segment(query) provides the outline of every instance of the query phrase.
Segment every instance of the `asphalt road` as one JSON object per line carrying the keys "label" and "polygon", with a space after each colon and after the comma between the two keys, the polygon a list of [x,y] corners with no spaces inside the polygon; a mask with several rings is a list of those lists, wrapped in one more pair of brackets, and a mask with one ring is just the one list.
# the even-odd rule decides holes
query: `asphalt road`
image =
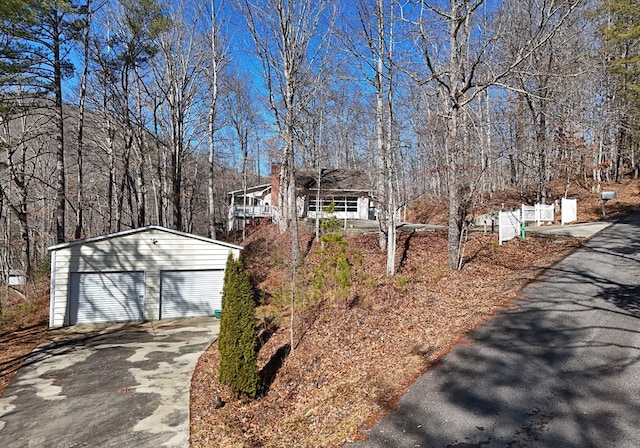
{"label": "asphalt road", "polygon": [[361,448],[386,447],[460,448],[531,447],[640,447],[640,214],[634,214],[600,232],[587,243],[522,291],[523,298],[515,309],[502,313],[490,322],[474,331],[436,367],[422,376],[407,390],[396,411],[381,420],[366,434],[370,439],[347,446]]}

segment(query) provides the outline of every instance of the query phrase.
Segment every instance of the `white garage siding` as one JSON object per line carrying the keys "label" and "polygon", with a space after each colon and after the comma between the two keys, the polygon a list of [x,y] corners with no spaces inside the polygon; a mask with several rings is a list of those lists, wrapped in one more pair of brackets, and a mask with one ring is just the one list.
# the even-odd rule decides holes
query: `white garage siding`
{"label": "white garage siding", "polygon": [[161,296],[160,300],[161,306],[160,319],[201,316],[212,316],[216,310],[220,310],[224,275],[224,270],[209,270],[207,271],[162,271],[161,276]]}
{"label": "white garage siding", "polygon": [[50,247],[51,255],[51,286],[50,327],[61,327],[72,323],[71,279],[75,274],[119,272],[144,272],[144,305],[143,310],[144,320],[156,320],[160,318],[161,271],[205,271],[224,270],[230,252],[237,259],[242,247],[202,237],[155,226],[150,226],[58,245]]}
{"label": "white garage siding", "polygon": [[144,321],[144,298],[145,284],[143,272],[120,272],[118,273],[72,273],[70,278],[69,299],[69,307],[70,311],[69,320],[70,325],[79,324],[130,321]]}

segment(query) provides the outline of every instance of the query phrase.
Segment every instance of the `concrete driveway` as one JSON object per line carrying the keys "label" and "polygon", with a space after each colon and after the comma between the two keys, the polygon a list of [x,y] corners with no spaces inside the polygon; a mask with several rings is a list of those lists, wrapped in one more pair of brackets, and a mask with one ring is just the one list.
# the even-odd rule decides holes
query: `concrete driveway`
{"label": "concrete driveway", "polygon": [[528,298],[474,331],[435,367],[417,380],[400,400],[399,408],[381,420],[366,434],[369,439],[349,445],[355,448],[410,447],[437,448],[556,448],[561,447],[590,448],[638,448],[640,442],[640,213],[636,213],[597,233],[584,247],[574,252],[524,289],[522,295]]}
{"label": "concrete driveway", "polygon": [[56,448],[87,447],[187,447],[189,436],[189,398],[191,377],[199,356],[218,335],[219,322],[211,317],[130,325],[117,325],[106,327],[77,327],[53,332],[55,341],[38,347],[30,356],[0,399],[0,447],[39,447]]}

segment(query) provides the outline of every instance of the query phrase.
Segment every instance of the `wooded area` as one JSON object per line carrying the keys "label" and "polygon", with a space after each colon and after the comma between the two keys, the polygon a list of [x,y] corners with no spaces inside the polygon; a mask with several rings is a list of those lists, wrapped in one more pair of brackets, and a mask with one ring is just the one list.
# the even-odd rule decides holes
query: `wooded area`
{"label": "wooded area", "polygon": [[227,215],[226,192],[262,178],[272,163],[280,164],[281,229],[296,232],[294,171],[298,168],[351,168],[369,172],[380,221],[380,244],[388,249],[387,274],[394,273],[396,209],[430,197],[449,197],[449,266],[458,267],[462,235],[476,201],[501,189],[535,190],[537,202],[552,202],[547,185],[553,179],[578,182],[586,188],[602,180],[617,181],[626,175],[638,176],[638,137],[640,2],[633,0],[358,0],[351,2],[312,0],[165,1],[161,0],[4,0],[0,5],[0,251],[3,278],[10,269],[22,269],[27,275],[48,259],[47,245],[150,224],[216,237]]}

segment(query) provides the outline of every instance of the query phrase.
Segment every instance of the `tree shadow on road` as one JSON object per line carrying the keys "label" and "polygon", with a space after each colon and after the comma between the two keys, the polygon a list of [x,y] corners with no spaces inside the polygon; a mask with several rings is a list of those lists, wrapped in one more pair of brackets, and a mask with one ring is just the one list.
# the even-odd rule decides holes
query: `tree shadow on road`
{"label": "tree shadow on road", "polygon": [[[398,410],[388,415],[366,434],[370,440],[354,443],[355,447],[419,446],[424,447],[575,447],[640,446],[640,435],[636,430],[640,415],[637,403],[640,386],[637,373],[640,365],[640,332],[638,328],[640,313],[640,286],[633,283],[640,266],[640,244],[634,236],[638,230],[623,227],[602,233],[547,272],[522,292],[523,298],[515,309],[509,310],[469,334],[467,344],[459,345],[433,369],[418,379],[400,401]],[[635,228],[638,224],[638,219],[628,221]]]}

